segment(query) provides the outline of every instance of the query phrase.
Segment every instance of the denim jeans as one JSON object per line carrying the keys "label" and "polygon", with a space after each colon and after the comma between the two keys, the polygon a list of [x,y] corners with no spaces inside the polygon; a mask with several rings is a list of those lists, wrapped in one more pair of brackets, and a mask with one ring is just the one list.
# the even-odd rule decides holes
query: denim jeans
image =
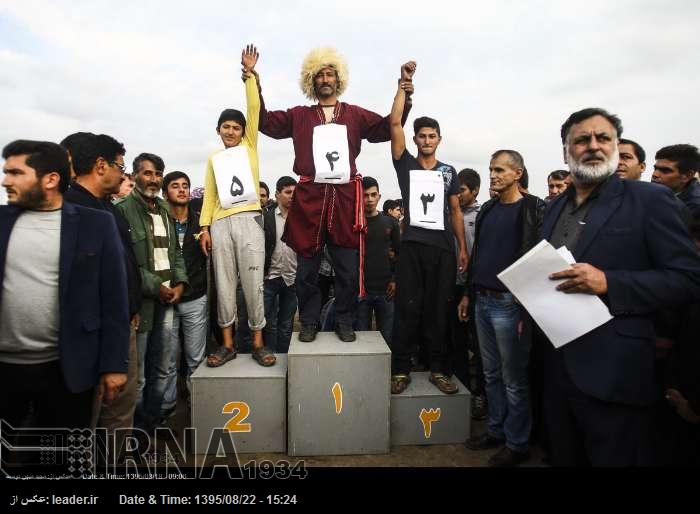
{"label": "denim jeans", "polygon": [[135,426],[149,432],[153,430],[160,419],[162,405],[167,385],[169,371],[175,349],[170,336],[173,322],[174,310],[172,306],[156,303],[154,310],[154,318],[151,331],[137,333],[138,369],[138,387],[135,420]]}
{"label": "denim jeans", "polygon": [[296,288],[294,284],[287,286],[282,277],[278,277],[264,281],[264,299],[265,315],[267,322],[263,332],[265,344],[275,353],[288,353],[292,332],[293,319],[297,308]]}
{"label": "denim jeans", "polygon": [[[482,357],[485,379],[485,387],[488,403],[488,432],[491,436],[506,440],[506,444],[511,450],[523,452],[527,450],[532,422],[530,406],[530,397],[528,367],[529,362],[530,338],[518,336],[519,321],[528,322],[529,318],[523,315],[520,305],[516,303],[512,294],[503,292],[501,298],[477,292],[475,310],[476,325]],[[522,333],[530,333],[524,329]]]}
{"label": "denim jeans", "polygon": [[[207,334],[207,296],[203,295],[199,298],[189,301],[180,303],[174,306],[174,315],[170,334],[171,346],[173,350],[162,407],[162,412],[167,413],[176,407],[177,395],[177,372],[180,361],[181,348],[184,348],[187,368],[186,374],[187,380],[187,388],[191,392],[190,376],[204,360]],[[182,327],[183,339],[184,344],[180,345],[180,327]]]}
{"label": "denim jeans", "polygon": [[359,297],[355,315],[355,330],[362,331],[371,330],[372,310],[376,318],[376,325],[386,343],[391,346],[394,315],[394,299],[387,299],[386,294],[376,295],[372,295],[368,293],[363,299]]}

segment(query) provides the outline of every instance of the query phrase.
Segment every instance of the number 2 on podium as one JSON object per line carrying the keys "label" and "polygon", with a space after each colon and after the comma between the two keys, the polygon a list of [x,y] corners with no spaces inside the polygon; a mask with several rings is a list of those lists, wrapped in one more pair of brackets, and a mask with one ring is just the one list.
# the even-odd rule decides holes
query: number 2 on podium
{"label": "number 2 on podium", "polygon": [[250,406],[245,402],[237,401],[225,404],[222,410],[222,414],[232,414],[235,410],[235,415],[225,424],[224,429],[230,432],[251,432],[251,423],[243,423],[249,415],[250,411]]}

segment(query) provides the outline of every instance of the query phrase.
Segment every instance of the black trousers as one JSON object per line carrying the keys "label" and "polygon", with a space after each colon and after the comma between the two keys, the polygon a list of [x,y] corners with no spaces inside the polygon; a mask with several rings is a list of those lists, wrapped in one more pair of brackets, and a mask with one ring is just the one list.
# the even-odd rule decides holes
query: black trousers
{"label": "black trousers", "polygon": [[[57,452],[50,449],[53,445],[63,441],[62,447],[67,443],[65,437],[55,435],[62,432],[51,429],[90,429],[94,402],[94,388],[80,393],[72,393],[66,388],[58,360],[47,363],[32,365],[0,364],[0,418],[13,428],[3,425],[3,437],[12,444],[13,450],[3,448],[2,463],[11,475],[28,466],[33,466],[36,472],[48,476],[68,474],[65,453]],[[37,434],[43,442],[41,451],[26,448],[36,446]]]}
{"label": "black trousers", "polygon": [[[451,348],[455,376],[475,395],[485,395],[485,382],[481,357],[474,321],[474,302],[470,302],[469,308],[470,312],[470,320],[465,324],[458,319],[457,307],[463,296],[465,285],[456,285],[446,312],[447,318],[447,326]],[[475,371],[473,377],[470,369],[469,350],[474,354]]]}
{"label": "black trousers", "polygon": [[563,356],[549,344],[544,357],[544,417],[550,448],[550,461],[553,466],[646,466],[654,464],[651,431],[651,407],[606,402],[588,395],[579,390],[572,381],[565,367]]}
{"label": "black trousers", "polygon": [[[334,279],[335,299],[334,303],[336,321],[352,326],[353,318],[353,311],[358,294],[359,280],[359,255],[357,249],[340,247],[328,241],[327,246],[331,257],[335,275]],[[319,278],[319,270],[322,254],[318,254],[310,259],[297,255],[296,289],[299,306],[299,316],[302,324],[317,324],[320,318],[322,294],[318,284]]]}
{"label": "black trousers", "polygon": [[72,393],[66,388],[58,360],[47,363],[34,365],[19,365],[0,363],[0,417],[15,428],[19,428],[33,408],[32,426],[51,428],[89,428],[91,423],[94,389],[79,393]]}
{"label": "black trousers", "polygon": [[456,278],[456,265],[454,252],[449,252],[440,248],[409,241],[401,243],[399,264],[398,268],[395,315],[398,319],[393,337],[392,348],[392,374],[409,373],[412,346],[417,344],[423,354],[427,355],[430,371],[452,375],[452,362],[451,345],[447,336],[447,319],[446,310],[451,299]]}

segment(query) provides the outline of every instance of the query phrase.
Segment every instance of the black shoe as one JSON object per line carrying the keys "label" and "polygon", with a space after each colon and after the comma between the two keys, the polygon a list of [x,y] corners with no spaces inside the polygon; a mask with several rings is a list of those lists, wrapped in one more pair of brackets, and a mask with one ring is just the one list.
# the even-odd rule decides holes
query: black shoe
{"label": "black shoe", "polygon": [[344,342],[352,342],[356,340],[356,336],[354,331],[351,325],[346,324],[342,323],[337,323],[335,331],[340,340]]}
{"label": "black shoe", "polygon": [[301,330],[299,334],[299,340],[302,342],[311,342],[315,340],[317,332],[317,328],[316,324],[302,324]]}
{"label": "black shoe", "polygon": [[481,450],[497,448],[505,443],[505,440],[497,438],[485,433],[478,437],[472,438],[468,440],[464,443],[467,448],[471,450]]}
{"label": "black shoe", "polygon": [[485,420],[487,417],[487,402],[486,397],[483,393],[479,395],[473,395],[471,401],[471,410],[472,408],[471,416],[473,420]]}
{"label": "black shoe", "polygon": [[527,460],[530,456],[529,451],[519,452],[513,450],[507,447],[504,447],[488,460],[488,465],[491,467],[513,467],[518,465]]}

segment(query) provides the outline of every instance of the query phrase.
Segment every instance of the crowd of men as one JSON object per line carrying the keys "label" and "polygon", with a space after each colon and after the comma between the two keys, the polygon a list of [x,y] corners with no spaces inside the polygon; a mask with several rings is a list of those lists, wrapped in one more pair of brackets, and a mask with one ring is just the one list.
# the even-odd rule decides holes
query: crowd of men
{"label": "crowd of men", "polygon": [[[553,170],[548,177],[549,195],[544,200],[528,193],[528,173],[523,156],[514,149],[493,150],[488,172],[490,201],[477,203],[482,177],[473,169],[458,170],[436,157],[442,136],[438,120],[422,115],[413,122],[414,155],[407,147],[404,125],[412,106],[415,61],[403,64],[388,117],[338,100],[348,84],[347,65],[332,48],[314,49],[303,62],[301,89],[316,104],[270,111],[262,95],[257,49],[249,44],[241,53],[247,110],[224,109],[215,127],[224,147],[207,159],[204,190],[195,193],[187,173],[167,170],[162,157],[140,152],[127,175],[124,144],[109,135],[78,132],[56,143],[19,140],[4,146],[3,183],[10,205],[0,207],[0,384],[0,416],[12,425],[125,428],[137,427],[150,434],[178,407],[177,376],[189,387],[189,378],[199,365],[222,366],[246,349],[260,366],[275,366],[277,353],[287,353],[298,308],[301,343],[313,343],[331,309],[338,339],[351,344],[359,331],[377,329],[392,350],[390,393],[404,394],[414,370],[428,370],[430,382],[443,394],[455,394],[462,383],[472,391],[474,419],[488,419],[486,432],[465,442],[470,450],[499,449],[489,459],[490,466],[515,466],[527,460],[534,439],[554,466],[700,464],[700,183],[700,152],[690,144],[669,145],[656,151],[651,183],[641,180],[647,162],[643,147],[623,136],[621,119],[601,108],[588,108],[572,113],[559,131],[567,170]],[[577,263],[548,277],[561,294],[595,295],[605,303],[613,319],[556,350],[497,275],[544,239],[570,250]],[[402,201],[387,200],[380,211],[381,185],[372,176],[361,176],[355,164],[363,140],[389,143]],[[295,177],[282,176],[273,194],[260,178],[257,146],[259,134],[293,140]],[[219,345],[206,357],[210,335]],[[331,275],[333,295],[323,286]]]}

